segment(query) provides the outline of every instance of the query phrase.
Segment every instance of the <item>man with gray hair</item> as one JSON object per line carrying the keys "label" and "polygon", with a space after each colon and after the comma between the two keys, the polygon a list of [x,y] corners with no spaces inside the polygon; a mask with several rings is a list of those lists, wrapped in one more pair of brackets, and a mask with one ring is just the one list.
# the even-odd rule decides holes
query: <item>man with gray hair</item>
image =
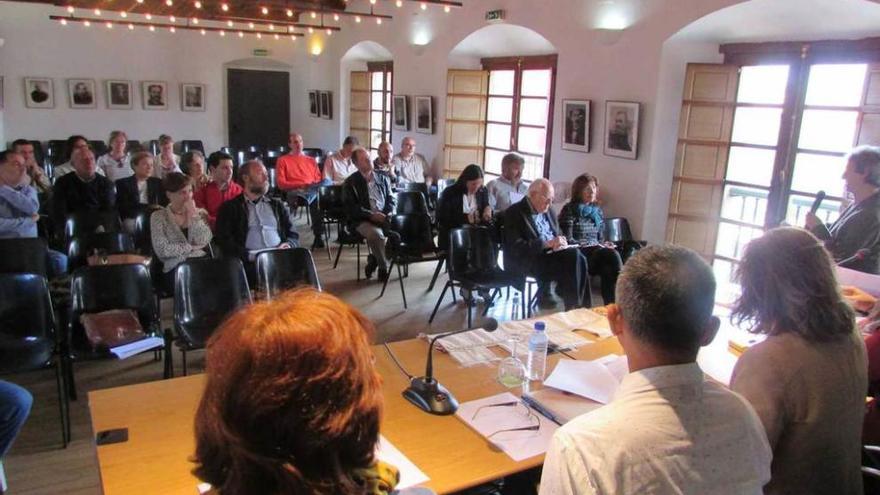
{"label": "man with gray hair", "polygon": [[353,152],[352,158],[357,170],[343,182],[343,199],[350,227],[357,231],[366,241],[370,252],[365,270],[365,277],[369,280],[378,267],[380,281],[384,281],[388,275],[389,261],[385,250],[387,221],[388,217],[394,213],[396,205],[396,197],[393,193],[390,180],[386,175],[375,172],[368,153],[364,148],[358,147]]}
{"label": "man with gray hair", "polygon": [[880,146],[859,146],[849,153],[845,170],[842,177],[845,182],[846,190],[853,195],[853,201],[829,227],[823,224],[813,212],[807,214],[805,226],[815,235],[824,241],[834,260],[839,266],[874,274],[880,274],[880,193]]}
{"label": "man with gray hair", "polygon": [[651,246],[636,253],[623,268],[616,286],[616,304],[608,305],[608,321],[626,354],[630,372],[623,379],[609,404],[574,419],[556,431],[545,458],[540,488],[541,495],[673,493],[713,493],[762,494],[762,487],[770,480],[771,449],[758,415],[746,400],[723,385],[706,377],[696,362],[698,350],[713,341],[721,322],[712,314],[716,284],[710,267],[693,250],[672,246]]}
{"label": "man with gray hair", "polygon": [[524,166],[524,158],[520,155],[516,153],[509,153],[502,158],[501,164],[502,176],[492,181],[487,184],[489,199],[489,204],[496,213],[500,213],[513,204],[519,202],[527,193],[528,186],[522,181],[522,174]]}
{"label": "man with gray hair", "polygon": [[556,304],[551,298],[549,287],[551,281],[556,281],[558,294],[563,300],[566,310],[592,305],[587,274],[587,261],[576,245],[568,246],[566,239],[561,233],[557,220],[557,216],[551,205],[554,195],[553,185],[546,179],[542,178],[534,181],[528,189],[528,195],[519,202],[509,207],[504,213],[504,247],[505,259],[517,262],[505,263],[505,270],[524,275],[531,275],[538,279],[540,285],[547,287],[546,292],[539,295],[539,305],[544,309]]}

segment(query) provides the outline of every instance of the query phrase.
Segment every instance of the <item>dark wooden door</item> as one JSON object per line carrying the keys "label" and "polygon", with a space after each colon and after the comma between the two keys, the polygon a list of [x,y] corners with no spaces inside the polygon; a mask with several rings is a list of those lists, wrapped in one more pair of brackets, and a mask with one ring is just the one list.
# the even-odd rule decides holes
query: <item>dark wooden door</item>
{"label": "dark wooden door", "polygon": [[227,78],[229,146],[240,149],[255,145],[265,148],[276,148],[287,144],[290,127],[290,109],[289,76],[287,72],[227,69]]}

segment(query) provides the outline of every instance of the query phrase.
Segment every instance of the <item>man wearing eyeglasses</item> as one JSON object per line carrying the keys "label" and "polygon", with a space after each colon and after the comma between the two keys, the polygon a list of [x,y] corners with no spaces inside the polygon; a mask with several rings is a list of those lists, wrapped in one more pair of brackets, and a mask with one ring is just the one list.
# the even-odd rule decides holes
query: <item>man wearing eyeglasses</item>
{"label": "man wearing eyeglasses", "polygon": [[540,495],[675,493],[759,494],[770,479],[771,450],[760,419],[745,399],[705,376],[696,361],[699,348],[713,341],[721,321],[712,314],[716,284],[710,267],[692,250],[674,246],[650,246],[628,260],[616,284],[616,303],[608,306],[609,323],[627,356],[630,373],[624,377],[609,404],[574,419],[557,430],[545,458],[540,488]]}

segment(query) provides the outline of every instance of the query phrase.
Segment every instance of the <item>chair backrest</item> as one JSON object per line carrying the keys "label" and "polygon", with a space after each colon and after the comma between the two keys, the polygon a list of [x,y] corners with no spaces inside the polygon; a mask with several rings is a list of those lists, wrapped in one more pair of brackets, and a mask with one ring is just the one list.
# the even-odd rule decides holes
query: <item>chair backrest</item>
{"label": "chair backrest", "polygon": [[417,191],[423,193],[426,199],[429,193],[429,189],[426,183],[407,182],[403,187],[403,191]]}
{"label": "chair backrest", "polygon": [[148,151],[153,155],[158,155],[159,153],[159,144],[158,140],[154,139],[148,142]]}
{"label": "chair backrest", "polygon": [[305,248],[295,248],[291,249],[276,249],[263,251],[256,257],[257,289],[264,293],[267,299],[271,300],[283,291],[302,285],[309,285],[321,291],[321,287],[313,259],[309,250]]}
{"label": "chair backrest", "polygon": [[47,143],[47,158],[52,166],[58,166],[65,162],[67,158],[66,141],[64,140],[49,140]]}
{"label": "chair backrest", "polygon": [[411,214],[415,213],[420,214],[428,214],[429,212],[426,196],[422,193],[417,191],[405,191],[407,190],[397,192],[397,201],[396,214]]}
{"label": "chair backrest", "polygon": [[73,238],[86,233],[95,233],[100,226],[104,232],[118,232],[122,229],[117,210],[109,210],[107,211],[85,211],[70,213],[66,218],[64,229],[64,234],[65,242],[69,243]]}
{"label": "chair backrest", "polygon": [[181,151],[185,153],[191,151],[198,151],[205,155],[205,151],[203,143],[201,140],[182,140],[180,143]]}
{"label": "chair backrest", "polygon": [[95,140],[90,140],[89,145],[93,152],[96,158],[97,158],[104,154],[108,153],[108,148],[107,144],[103,141]]}
{"label": "chair backrest", "polygon": [[8,239],[0,239],[0,273],[34,273],[48,278],[48,248],[46,240],[42,238],[12,238]]}
{"label": "chair backrest", "polygon": [[143,147],[139,141],[135,140],[127,140],[126,145],[126,153],[132,153],[143,150]]}
{"label": "chair backrest", "polygon": [[45,278],[39,275],[30,273],[0,273],[0,372],[5,373],[40,368],[48,363],[55,347],[55,327],[54,316],[47,283]]}
{"label": "chair backrest", "polygon": [[625,217],[611,217],[605,219],[605,230],[604,234],[605,240],[612,242],[632,241],[633,238],[628,221]]}
{"label": "chair backrest", "polygon": [[44,150],[41,142],[36,140],[30,140],[29,143],[33,146],[34,152],[34,159],[38,165],[45,168],[46,154]]}
{"label": "chair backrest", "polygon": [[313,158],[318,162],[319,166],[322,166],[322,160],[324,156],[324,150],[320,148],[304,148],[302,153]]}
{"label": "chair backrest", "polygon": [[241,261],[235,258],[222,258],[218,259],[190,259],[178,265],[175,278],[174,303],[174,325],[177,332],[186,343],[193,347],[203,347],[211,335],[227,316],[240,307],[251,302],[251,298],[247,280]]}
{"label": "chair backrest", "polygon": [[448,257],[448,265],[451,277],[466,273],[488,271],[498,268],[496,244],[489,229],[485,227],[478,227],[469,226],[462,228],[452,229],[449,234],[450,238]]}
{"label": "chair backrest", "polygon": [[319,208],[326,213],[341,212],[344,207],[343,196],[343,189],[341,185],[328,185],[319,187]]}
{"label": "chair backrest", "polygon": [[151,223],[150,218],[154,212],[163,209],[160,205],[143,205],[135,218],[133,235],[133,239],[135,247],[139,253],[146,256],[152,254],[151,229]]}
{"label": "chair backrest", "polygon": [[110,232],[84,234],[73,238],[69,244],[68,249],[68,265],[71,272],[80,267],[88,264],[87,259],[96,249],[102,251],[106,254],[133,254],[136,250],[132,236],[126,233]]}
{"label": "chair backrest", "polygon": [[436,246],[434,242],[430,216],[426,212],[418,213],[397,214],[392,216],[388,219],[390,230],[395,232],[399,235],[402,247],[404,253],[421,254],[431,252],[436,252]]}

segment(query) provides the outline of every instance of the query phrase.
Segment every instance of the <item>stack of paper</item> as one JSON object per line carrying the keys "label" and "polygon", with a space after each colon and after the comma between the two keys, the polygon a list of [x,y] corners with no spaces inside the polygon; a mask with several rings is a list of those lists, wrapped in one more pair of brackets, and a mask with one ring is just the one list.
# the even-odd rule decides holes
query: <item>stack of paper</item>
{"label": "stack of paper", "polygon": [[[464,403],[462,403],[456,413],[457,417],[503,451],[516,462],[546,453],[553,434],[559,426],[537,413],[528,414],[530,410],[519,398],[508,392],[497,395]],[[498,433],[504,430],[534,426],[537,426],[537,430],[514,431]],[[514,402],[515,406],[481,407],[488,405]]]}
{"label": "stack of paper", "polygon": [[121,360],[146,351],[164,346],[164,339],[157,337],[149,337],[109,349],[112,354]]}
{"label": "stack of paper", "polygon": [[623,356],[610,355],[593,361],[569,360],[560,360],[550,375],[544,381],[543,385],[567,392],[604,404],[610,403],[622,379],[628,372],[627,358]]}

